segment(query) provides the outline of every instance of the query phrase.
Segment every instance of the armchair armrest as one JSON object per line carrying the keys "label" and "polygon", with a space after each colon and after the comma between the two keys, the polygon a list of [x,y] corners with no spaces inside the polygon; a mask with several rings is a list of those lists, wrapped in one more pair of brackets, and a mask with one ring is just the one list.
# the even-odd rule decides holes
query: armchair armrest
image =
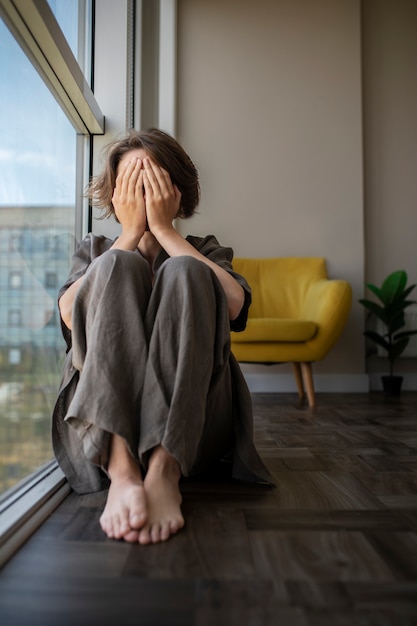
{"label": "armchair armrest", "polygon": [[307,319],[314,321],[318,326],[318,330],[316,336],[307,343],[314,343],[315,360],[319,360],[325,356],[341,333],[346,323],[350,311],[352,299],[352,290],[350,284],[344,280],[321,279],[311,285],[305,300],[303,307],[302,315]]}

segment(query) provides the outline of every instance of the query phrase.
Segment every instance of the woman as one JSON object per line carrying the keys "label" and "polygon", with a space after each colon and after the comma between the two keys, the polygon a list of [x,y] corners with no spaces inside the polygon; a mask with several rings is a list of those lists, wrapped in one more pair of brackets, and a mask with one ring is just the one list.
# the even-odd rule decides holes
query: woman
{"label": "woman", "polygon": [[58,297],[64,337],[68,348],[60,390],[53,416],[53,441],[56,457],[70,484],[78,494],[109,488],[107,501],[99,523],[108,537],[143,544],[163,542],[185,525],[181,510],[180,477],[206,471],[229,454],[235,479],[271,481],[253,445],[251,399],[241,371],[230,351],[230,329],[241,331],[245,327],[251,296],[246,280],[232,271],[232,249],[220,246],[214,236],[185,238],[173,228],[173,219],[191,217],[199,201],[198,173],[189,157],[175,139],[160,130],[133,131],[109,147],[104,172],[91,182],[88,196],[121,224],[121,235],[114,240],[89,233],[75,253],[69,277]]}

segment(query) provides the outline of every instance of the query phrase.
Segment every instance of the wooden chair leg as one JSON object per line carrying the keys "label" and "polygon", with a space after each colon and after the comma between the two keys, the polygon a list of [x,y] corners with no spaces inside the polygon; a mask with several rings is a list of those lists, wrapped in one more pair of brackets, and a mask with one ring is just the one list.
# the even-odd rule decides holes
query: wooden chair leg
{"label": "wooden chair leg", "polygon": [[303,382],[302,375],[301,366],[299,362],[293,362],[292,364],[293,372],[298,392],[299,398],[303,399],[305,395]]}
{"label": "wooden chair leg", "polygon": [[303,382],[305,386],[309,405],[312,409],[315,405],[315,395],[311,363],[307,362],[303,362],[305,363],[301,363],[301,367]]}

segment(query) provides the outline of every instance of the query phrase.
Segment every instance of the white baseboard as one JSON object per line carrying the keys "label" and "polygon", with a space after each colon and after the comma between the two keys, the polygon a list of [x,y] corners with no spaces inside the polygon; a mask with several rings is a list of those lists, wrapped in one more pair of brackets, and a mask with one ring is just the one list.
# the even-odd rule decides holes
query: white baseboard
{"label": "white baseboard", "polygon": [[[314,376],[314,386],[316,392],[343,393],[367,393],[370,388],[368,374],[350,375],[336,375],[318,374]],[[297,392],[296,384],[294,378],[291,374],[261,373],[249,373],[243,372],[250,391],[253,393]]]}
{"label": "white baseboard", "polygon": [[[376,391],[382,390],[381,376],[385,373],[369,373],[371,374],[345,375],[318,374],[314,375],[314,383],[315,391],[319,393],[366,393],[371,390]],[[255,373],[243,372],[250,391],[253,393],[278,393],[282,392],[293,393],[297,392],[295,381],[292,374],[262,373]],[[417,391],[417,373],[403,373],[403,379],[402,390],[407,391]]]}

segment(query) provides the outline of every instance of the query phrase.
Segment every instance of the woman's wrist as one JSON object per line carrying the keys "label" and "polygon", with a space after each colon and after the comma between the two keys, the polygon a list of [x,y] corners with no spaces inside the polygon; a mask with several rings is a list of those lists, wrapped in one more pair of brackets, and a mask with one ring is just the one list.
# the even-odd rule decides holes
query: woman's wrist
{"label": "woman's wrist", "polygon": [[122,231],[122,232],[117,239],[111,248],[115,248],[129,250],[135,250],[139,243],[143,235],[143,232],[139,233],[140,232],[126,232]]}
{"label": "woman's wrist", "polygon": [[164,224],[151,228],[151,232],[160,244],[165,247],[163,243],[170,240],[174,237],[176,238],[181,236],[175,229],[172,224],[167,224],[169,225]]}

